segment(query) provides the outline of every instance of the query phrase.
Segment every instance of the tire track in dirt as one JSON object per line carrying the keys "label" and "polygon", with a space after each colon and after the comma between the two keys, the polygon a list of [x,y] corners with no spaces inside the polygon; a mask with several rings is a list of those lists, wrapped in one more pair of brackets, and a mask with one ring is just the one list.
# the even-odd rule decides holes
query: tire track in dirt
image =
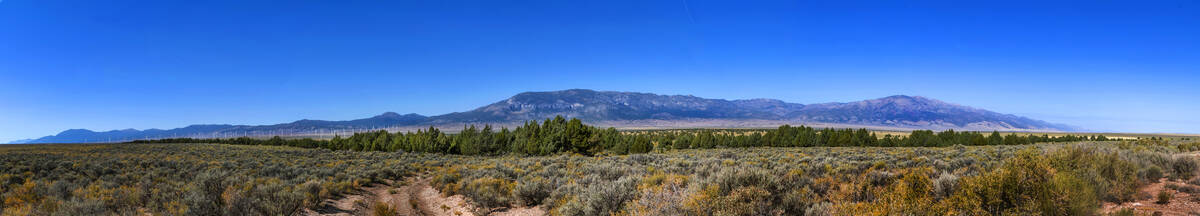
{"label": "tire track in dirt", "polygon": [[415,187],[413,195],[417,200],[418,206],[421,212],[426,215],[449,216],[472,216],[476,215],[472,212],[473,206],[467,203],[462,195],[456,195],[448,197],[443,196],[439,191],[431,186],[429,179],[425,178],[412,179]]}

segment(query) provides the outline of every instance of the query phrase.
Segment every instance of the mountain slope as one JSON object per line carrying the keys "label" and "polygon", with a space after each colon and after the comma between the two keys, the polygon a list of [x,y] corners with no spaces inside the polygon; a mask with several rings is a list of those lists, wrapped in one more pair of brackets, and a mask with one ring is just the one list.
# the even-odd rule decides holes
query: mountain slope
{"label": "mountain slope", "polygon": [[409,114],[401,115],[390,111],[370,118],[344,121],[304,120],[281,124],[256,126],[240,125],[193,125],[182,128],[166,130],[153,129],[143,130],[128,129],[99,132],[83,129],[73,129],[64,131],[56,135],[30,140],[26,140],[22,143],[65,143],[88,142],[127,141],[141,139],[150,139],[180,137],[226,137],[249,136],[267,136],[297,134],[307,134],[317,132],[323,132],[327,133],[336,130],[380,128],[399,125],[415,125],[426,121],[428,117],[416,114]]}
{"label": "mountain slope", "polygon": [[764,119],[777,118],[787,113],[805,106],[770,99],[736,100],[707,99],[693,96],[673,95],[661,95],[645,93],[621,92],[607,92],[579,89],[560,91],[522,93],[507,99],[466,112],[453,113],[434,117],[435,122],[505,122],[544,119],[559,115],[591,121],[658,119],[664,120],[698,118],[735,119]]}
{"label": "mountain slope", "polygon": [[1069,126],[1053,124],[1037,120],[948,103],[923,97],[899,95],[876,99],[845,103],[830,103],[806,105],[771,99],[733,100],[708,99],[691,96],[622,92],[606,92],[576,89],[562,91],[522,93],[507,99],[470,111],[432,117],[436,123],[457,123],[468,122],[497,123],[549,118],[559,115],[591,121],[645,120],[665,120],[684,121],[700,119],[747,119],[801,122],[840,123],[859,125],[892,126],[918,128],[953,128],[1011,130],[1070,130]]}
{"label": "mountain slope", "polygon": [[239,125],[197,125],[167,130],[136,130],[130,129],[101,132],[79,129],[68,130],[58,134],[28,141],[32,143],[89,142],[113,140],[126,140],[165,137],[203,137],[264,136],[298,134],[318,134],[341,130],[399,127],[437,126],[451,128],[473,123],[492,124],[513,124],[525,121],[551,118],[558,115],[583,119],[591,124],[603,125],[613,122],[622,122],[614,125],[625,127],[657,127],[664,123],[688,123],[689,127],[746,127],[741,122],[760,122],[757,126],[824,123],[852,126],[875,126],[916,129],[1020,130],[1058,131],[1074,130],[1068,126],[949,103],[923,97],[898,95],[876,99],[845,103],[799,104],[770,99],[730,100],[702,98],[688,95],[662,95],[646,93],[603,91],[572,89],[559,91],[521,93],[506,99],[468,111],[428,117],[416,114],[400,114],[389,112],[369,118],[344,121],[304,120],[281,124],[257,126]]}
{"label": "mountain slope", "polygon": [[35,141],[35,139],[19,139],[21,140],[17,140],[11,141],[5,144],[22,144],[29,143]]}
{"label": "mountain slope", "polygon": [[883,98],[846,103],[831,103],[810,105],[800,111],[789,114],[788,119],[818,122],[846,123],[868,125],[879,125],[921,127],[936,126],[940,128],[985,128],[1008,129],[1063,130],[1072,130],[1069,126],[1054,124],[1028,118],[948,103],[941,101],[918,96],[897,95]]}

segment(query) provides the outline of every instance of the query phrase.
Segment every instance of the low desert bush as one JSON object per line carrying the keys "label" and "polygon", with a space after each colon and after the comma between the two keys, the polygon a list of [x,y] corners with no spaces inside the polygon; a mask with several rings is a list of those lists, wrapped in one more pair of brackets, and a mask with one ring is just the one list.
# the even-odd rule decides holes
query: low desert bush
{"label": "low desert bush", "polygon": [[783,211],[800,211],[812,200],[795,196],[812,193],[803,191],[795,193],[786,192],[792,190],[805,190],[801,188],[781,188],[778,179],[764,170],[756,168],[746,168],[734,167],[716,174],[701,182],[696,185],[699,191],[692,194],[686,198],[683,204],[684,211],[691,215],[760,215],[783,214],[800,214],[801,212],[788,213]]}
{"label": "low desert bush", "polygon": [[686,186],[688,183],[688,177],[674,174],[657,173],[650,176],[644,177],[638,187],[638,189],[641,193],[638,198],[628,203],[626,207],[629,214],[634,215],[681,215],[685,214],[682,203],[687,195]]}
{"label": "low desert bush", "polygon": [[939,211],[973,215],[987,214],[1024,215],[1090,215],[1098,208],[1099,200],[1092,185],[1066,172],[1061,172],[1053,166],[1048,158],[1039,154],[1038,150],[1026,149],[1009,159],[998,169],[981,175],[964,178],[960,183],[960,190],[942,202]]}
{"label": "low desert bush", "polygon": [[1200,186],[1188,185],[1180,185],[1176,188],[1173,189],[1178,190],[1176,191],[1192,194],[1200,194]]}
{"label": "low desert bush", "polygon": [[550,196],[550,194],[554,189],[550,182],[544,178],[536,176],[532,177],[524,178],[516,183],[513,193],[515,200],[520,202],[521,205],[526,206],[536,206],[541,204],[544,200]]}
{"label": "low desert bush", "polygon": [[1099,195],[1102,200],[1119,203],[1133,200],[1139,185],[1138,165],[1122,157],[1120,152],[1088,146],[1075,146],[1071,145],[1048,154],[1048,159],[1057,171],[1063,174],[1072,176],[1078,180],[1084,181],[1095,194]]}
{"label": "low desert bush", "polygon": [[1190,142],[1192,143],[1187,143],[1178,145],[1177,147],[1179,151],[1183,152],[1200,151],[1200,142]]}
{"label": "low desert bush", "polygon": [[625,203],[637,197],[637,185],[639,180],[635,177],[624,177],[615,181],[607,182],[597,182],[589,186],[582,192],[576,195],[574,199],[569,201],[564,205],[557,209],[557,213],[561,215],[572,215],[595,216],[611,215],[617,213],[621,210]]}
{"label": "low desert bush", "polygon": [[1157,166],[1152,165],[1146,167],[1139,171],[1139,177],[1143,180],[1147,182],[1158,182],[1164,175],[1162,169]]}
{"label": "low desert bush", "polygon": [[933,195],[934,191],[934,183],[928,176],[931,171],[927,168],[919,168],[905,171],[895,183],[887,185],[887,187],[877,190],[872,190],[873,193],[878,193],[877,197],[869,202],[847,203],[838,205],[838,214],[857,215],[931,215],[936,213],[932,208],[935,203]]}
{"label": "low desert bush", "polygon": [[813,205],[804,211],[804,216],[828,216],[832,215],[833,209],[833,205],[828,202],[818,203]]}
{"label": "low desert bush", "polygon": [[1156,203],[1159,204],[1168,204],[1171,200],[1173,197],[1173,193],[1170,192],[1166,190],[1161,190],[1163,191],[1158,192],[1156,196]]}
{"label": "low desert bush", "polygon": [[374,210],[371,215],[378,216],[398,216],[399,214],[396,209],[394,209],[387,204],[387,203],[380,202],[376,202],[372,205],[374,206]]}
{"label": "low desert bush", "polygon": [[957,190],[959,177],[955,175],[948,173],[943,172],[939,177],[934,180],[933,186],[934,198],[940,200],[946,198],[952,195]]}
{"label": "low desert bush", "polygon": [[1190,179],[1195,176],[1196,176],[1196,172],[1200,169],[1200,165],[1194,157],[1188,156],[1176,156],[1173,160],[1171,165],[1172,169],[1172,179],[1181,179],[1186,180]]}
{"label": "low desert bush", "polygon": [[512,193],[513,189],[516,185],[514,181],[499,178],[485,177],[470,181],[462,190],[464,196],[470,199],[476,206],[485,212],[489,212],[494,208],[509,206],[510,198],[513,197]]}
{"label": "low desert bush", "polygon": [[184,200],[188,207],[188,213],[195,215],[220,215],[224,214],[223,209],[226,203],[222,195],[227,185],[223,180],[228,174],[212,171],[207,171],[198,175],[196,179],[188,190]]}

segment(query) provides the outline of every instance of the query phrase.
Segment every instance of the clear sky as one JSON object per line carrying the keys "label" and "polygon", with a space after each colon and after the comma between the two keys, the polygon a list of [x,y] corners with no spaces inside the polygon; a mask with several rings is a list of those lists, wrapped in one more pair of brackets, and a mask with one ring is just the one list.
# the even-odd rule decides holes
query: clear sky
{"label": "clear sky", "polygon": [[1104,131],[1143,132],[1200,132],[1200,1],[994,1],[973,4],[960,1],[709,1],[694,0],[470,1],[458,0],[402,1],[117,0],[101,1],[57,0],[4,0],[0,2],[0,142],[49,135],[74,127],[94,130],[172,128],[201,123],[270,124],[306,119],[344,120],[368,117],[387,111],[432,115],[467,110],[503,99],[520,92],[576,88],[692,95],[727,99],[772,98],[799,103],[844,102],[900,94],[925,96],[955,103]]}

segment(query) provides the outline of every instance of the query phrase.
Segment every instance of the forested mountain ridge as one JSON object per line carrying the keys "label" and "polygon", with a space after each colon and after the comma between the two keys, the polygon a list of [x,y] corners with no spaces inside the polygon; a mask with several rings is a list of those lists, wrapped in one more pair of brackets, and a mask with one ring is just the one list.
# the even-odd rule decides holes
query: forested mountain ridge
{"label": "forested mountain ridge", "polygon": [[417,114],[400,114],[389,112],[369,118],[343,121],[305,120],[273,125],[197,125],[167,130],[136,130],[132,129],[97,132],[81,129],[68,130],[56,135],[30,140],[24,143],[102,142],[164,137],[210,137],[253,136],[327,133],[344,130],[396,127],[418,127],[435,126],[453,130],[466,124],[518,125],[525,121],[545,119],[560,116],[579,119],[598,126],[611,126],[605,123],[620,122],[616,127],[670,127],[663,124],[688,123],[689,127],[746,127],[730,124],[747,121],[761,121],[765,124],[804,124],[825,123],[852,126],[877,126],[897,128],[932,129],[1069,131],[1074,129],[1069,126],[954,104],[924,97],[899,95],[875,99],[844,103],[800,104],[771,99],[724,100],[703,98],[689,95],[663,95],[647,93],[571,89],[561,91],[525,92],[497,102],[467,111],[434,116],[424,116]]}

